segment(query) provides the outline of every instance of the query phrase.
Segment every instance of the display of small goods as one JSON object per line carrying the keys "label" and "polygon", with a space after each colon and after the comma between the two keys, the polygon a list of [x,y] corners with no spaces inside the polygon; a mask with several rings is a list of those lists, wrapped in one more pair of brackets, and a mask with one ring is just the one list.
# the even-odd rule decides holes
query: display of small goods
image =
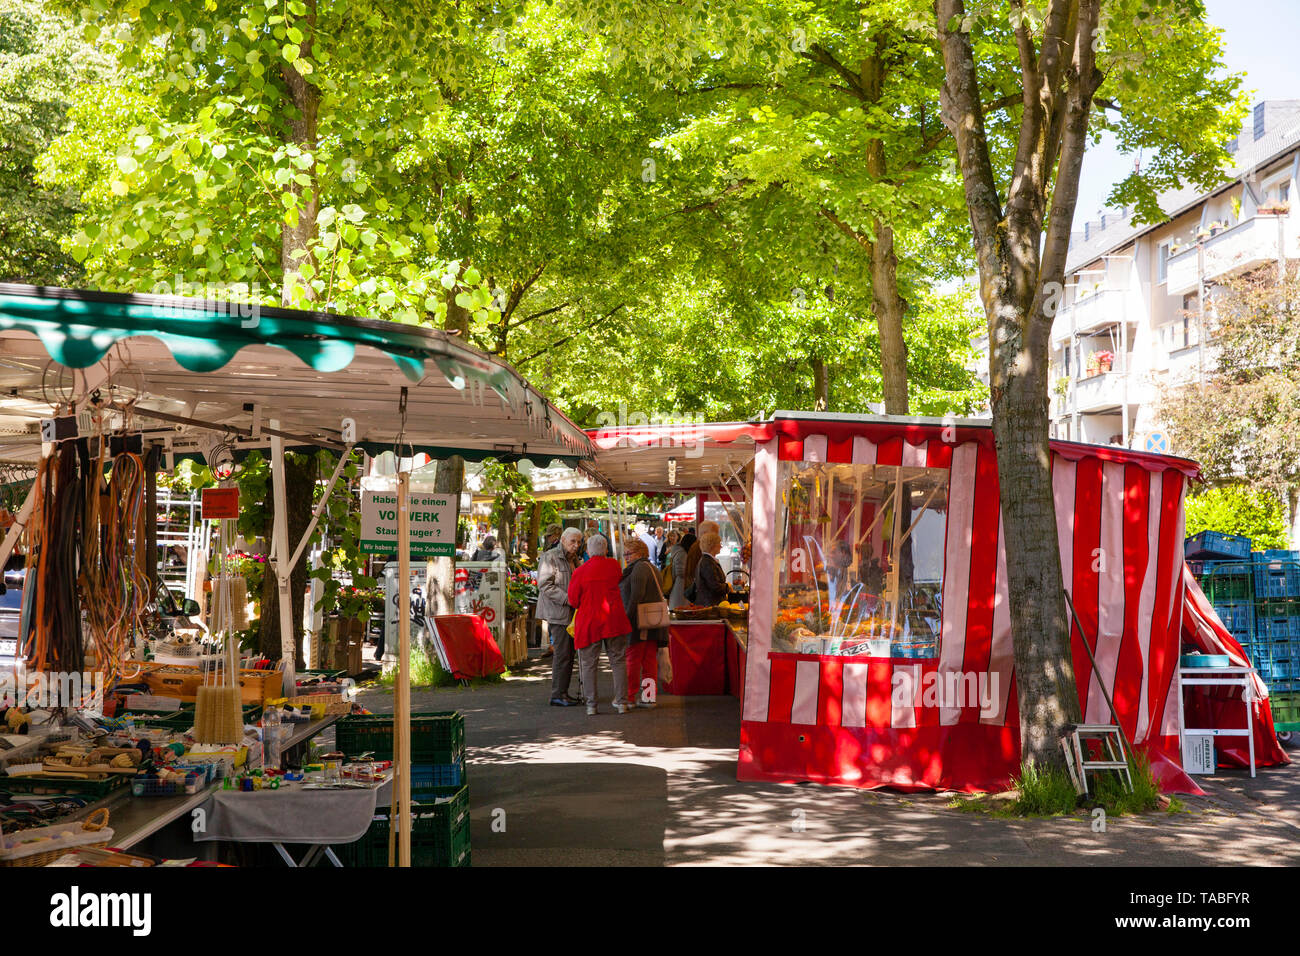
{"label": "display of small goods", "polygon": [[682,620],[701,620],[718,619],[723,615],[718,606],[699,606],[693,605],[684,605],[671,610],[671,617]]}
{"label": "display of small goods", "polygon": [[928,592],[918,588],[905,595],[905,607],[894,617],[887,602],[858,588],[842,601],[831,601],[822,587],[791,585],[781,588],[772,631],[772,650],[779,652],[839,656],[862,656],[888,658],[932,658],[938,656],[939,615]]}

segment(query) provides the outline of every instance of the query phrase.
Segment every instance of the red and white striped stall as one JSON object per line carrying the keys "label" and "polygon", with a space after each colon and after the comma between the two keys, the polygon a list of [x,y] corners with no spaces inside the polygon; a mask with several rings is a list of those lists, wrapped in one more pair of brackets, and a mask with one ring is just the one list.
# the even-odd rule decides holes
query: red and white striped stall
{"label": "red and white striped stall", "polygon": [[[766,422],[694,427],[679,434],[710,450],[699,455],[699,476],[680,453],[675,468],[688,488],[708,488],[710,467],[735,468],[738,456],[746,457],[752,526],[751,599],[739,753],[739,779],[974,791],[1004,788],[1019,767],[1018,718],[997,465],[991,429],[985,423],[778,412]],[[1183,497],[1198,468],[1190,461],[1111,447],[1052,442],[1052,472],[1063,577],[1098,661],[1096,673],[1075,628],[1073,663],[1086,722],[1111,723],[1101,683],[1109,689],[1127,736],[1148,755],[1165,790],[1197,791],[1181,768],[1177,704],[1179,655],[1184,643],[1246,660],[1183,566]],[[795,568],[801,529],[854,527],[836,562],[826,555],[804,578],[816,589],[820,572],[856,574],[885,538],[905,542],[926,517],[928,594],[920,594],[933,635],[921,654],[897,657],[901,605],[897,550],[884,578],[896,604],[887,642],[821,641],[820,652],[790,651],[779,621],[784,595],[802,579]],[[651,490],[669,429],[593,431],[598,467],[620,485],[609,465],[618,462],[633,491]],[[1273,732],[1267,702],[1253,703],[1258,764],[1287,762]],[[858,498],[852,518],[822,484],[835,482],[833,465],[886,466],[838,471],[854,475]],[[892,472],[901,504],[888,513],[888,498],[864,506],[863,482]],[[1218,701],[1211,716],[1226,726],[1245,725],[1240,697]],[[813,517],[792,475],[814,474],[808,486],[829,503]],[[906,475],[932,490],[917,513]],[[1220,756],[1238,763],[1246,747],[1229,744]],[[840,590],[841,607],[862,589]],[[924,578],[919,559],[907,583]]]}

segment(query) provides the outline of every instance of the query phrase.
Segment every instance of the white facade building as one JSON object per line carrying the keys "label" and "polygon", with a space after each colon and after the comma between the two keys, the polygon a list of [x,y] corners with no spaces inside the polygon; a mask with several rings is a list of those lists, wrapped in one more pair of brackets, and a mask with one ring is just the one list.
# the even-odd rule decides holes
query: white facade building
{"label": "white facade building", "polygon": [[[1067,261],[1065,289],[1051,332],[1050,411],[1053,437],[1178,454],[1158,418],[1160,394],[1169,387],[1194,382],[1215,367],[1213,343],[1207,340],[1202,301],[1212,304],[1214,283],[1278,260],[1300,259],[1300,211],[1291,212],[1292,199],[1300,198],[1300,100],[1264,101],[1255,107],[1231,148],[1235,164],[1220,187],[1206,194],[1187,189],[1160,196],[1160,206],[1170,217],[1159,224],[1134,225],[1130,210],[1108,211],[1073,233]],[[976,347],[983,350],[979,372],[987,380],[987,343],[978,339]]]}

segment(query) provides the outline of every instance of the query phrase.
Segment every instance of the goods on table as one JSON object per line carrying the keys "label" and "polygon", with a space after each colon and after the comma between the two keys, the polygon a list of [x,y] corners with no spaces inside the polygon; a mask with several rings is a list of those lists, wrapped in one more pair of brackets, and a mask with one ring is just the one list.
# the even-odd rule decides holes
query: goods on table
{"label": "goods on table", "polygon": [[671,614],[673,618],[684,620],[701,620],[718,619],[722,616],[717,606],[707,606],[685,605],[671,610]]}
{"label": "goods on table", "polygon": [[17,833],[0,835],[0,867],[26,867],[43,866],[57,858],[70,848],[107,846],[113,839],[114,831],[108,827],[109,811],[102,807],[83,822],[59,824],[28,829]]}

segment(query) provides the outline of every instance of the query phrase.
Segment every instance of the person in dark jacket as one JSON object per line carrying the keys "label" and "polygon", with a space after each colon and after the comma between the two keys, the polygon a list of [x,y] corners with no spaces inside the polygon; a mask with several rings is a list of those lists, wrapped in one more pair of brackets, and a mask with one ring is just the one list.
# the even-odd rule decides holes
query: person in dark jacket
{"label": "person in dark jacket", "polygon": [[497,560],[500,556],[496,551],[496,539],[492,536],[488,536],[483,539],[481,546],[473,553],[471,560],[478,562],[489,562]]}
{"label": "person in dark jacket", "polygon": [[721,539],[717,532],[707,532],[700,537],[701,558],[696,569],[695,584],[695,605],[700,606],[714,606],[726,599],[729,592],[725,573],[716,557],[721,549]]}
{"label": "person in dark jacket", "polygon": [[687,561],[685,570],[687,581],[694,581],[702,550],[701,545],[702,538],[709,533],[719,534],[719,526],[717,522],[711,521],[705,521],[700,524],[698,531],[699,537],[692,545],[687,546]]}
{"label": "person in dark jacket", "polygon": [[[626,659],[629,694],[639,708],[654,708],[658,676],[658,648],[668,646],[668,628],[645,629],[637,619],[638,605],[659,603],[665,601],[658,574],[649,558],[649,548],[640,539],[631,539],[626,543],[624,556],[626,565],[620,580],[619,588],[625,610],[632,627]],[[650,680],[650,687],[642,688],[642,681]]]}

